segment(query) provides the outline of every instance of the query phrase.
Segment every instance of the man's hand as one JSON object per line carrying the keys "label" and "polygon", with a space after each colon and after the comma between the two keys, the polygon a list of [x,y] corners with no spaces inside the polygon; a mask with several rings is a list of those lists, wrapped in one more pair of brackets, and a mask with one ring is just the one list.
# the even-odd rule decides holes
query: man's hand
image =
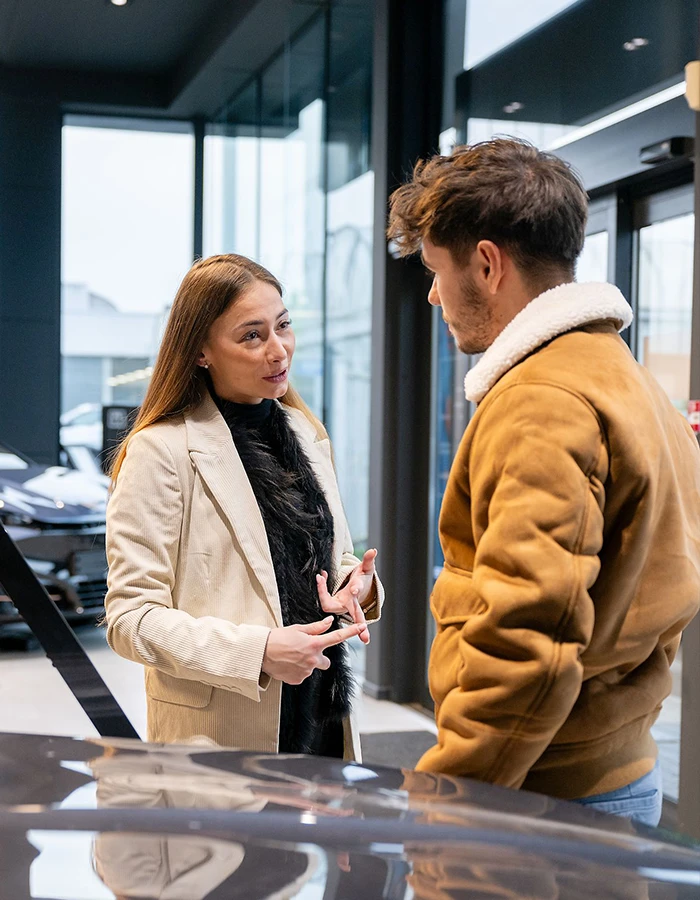
{"label": "man's hand", "polygon": [[[320,603],[324,612],[328,612],[338,615],[349,615],[356,624],[366,624],[362,603],[367,599],[372,588],[375,571],[375,560],[378,553],[374,548],[365,552],[362,562],[352,572],[346,585],[332,597],[329,593],[327,583],[328,575],[325,571],[316,576]],[[360,633],[360,638],[365,644],[369,643],[370,637],[366,626],[364,631]]]}
{"label": "man's hand", "polygon": [[341,643],[356,635],[367,631],[366,624],[354,624],[326,634],[333,622],[332,615],[320,621],[306,625],[294,625],[272,629],[269,635],[262,665],[262,671],[274,679],[290,684],[299,684],[307,678],[315,668],[325,670],[330,667],[330,661],[323,651],[327,648]]}

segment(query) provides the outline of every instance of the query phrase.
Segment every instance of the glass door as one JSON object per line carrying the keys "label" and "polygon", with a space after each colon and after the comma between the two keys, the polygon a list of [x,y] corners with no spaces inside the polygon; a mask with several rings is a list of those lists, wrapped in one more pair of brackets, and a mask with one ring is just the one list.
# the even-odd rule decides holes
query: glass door
{"label": "glass door", "polygon": [[639,204],[635,217],[638,265],[637,282],[637,324],[636,345],[637,357],[655,376],[679,411],[686,415],[690,389],[690,368],[694,235],[693,192],[689,186],[649,197]]}
{"label": "glass door", "polygon": [[614,267],[613,254],[610,252],[616,225],[616,199],[613,195],[590,203],[584,247],[576,266],[576,281],[581,282],[614,282]]}
{"label": "glass door", "polygon": [[[693,292],[694,203],[692,184],[643,198],[634,208],[635,276],[635,301],[636,323],[634,347],[638,360],[652,372],[679,411],[686,415],[690,389],[690,370]],[[653,732],[659,748],[664,780],[664,794],[668,800],[677,803],[679,796],[679,769],[681,738],[682,680],[683,657],[682,647],[672,667],[673,682],[672,693],[665,702]]]}

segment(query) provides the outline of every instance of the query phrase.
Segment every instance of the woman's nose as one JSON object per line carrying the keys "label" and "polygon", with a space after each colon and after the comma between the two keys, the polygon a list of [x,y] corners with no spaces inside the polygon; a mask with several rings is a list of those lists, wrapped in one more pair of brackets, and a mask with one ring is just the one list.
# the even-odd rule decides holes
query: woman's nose
{"label": "woman's nose", "polygon": [[286,348],[280,338],[277,334],[272,334],[269,340],[267,347],[268,355],[271,360],[276,361],[286,358],[287,354]]}

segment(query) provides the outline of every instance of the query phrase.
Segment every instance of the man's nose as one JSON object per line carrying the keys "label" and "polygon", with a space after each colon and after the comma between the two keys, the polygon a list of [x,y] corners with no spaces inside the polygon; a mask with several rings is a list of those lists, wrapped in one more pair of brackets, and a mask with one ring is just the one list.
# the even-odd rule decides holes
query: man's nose
{"label": "man's nose", "polygon": [[440,306],[440,299],[437,287],[437,280],[434,276],[428,296],[428,301],[431,305],[436,306]]}

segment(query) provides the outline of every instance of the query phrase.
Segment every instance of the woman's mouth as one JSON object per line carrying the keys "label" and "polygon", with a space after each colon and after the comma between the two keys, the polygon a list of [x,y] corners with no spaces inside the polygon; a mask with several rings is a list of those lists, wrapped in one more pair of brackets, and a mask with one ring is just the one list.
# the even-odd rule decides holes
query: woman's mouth
{"label": "woman's mouth", "polygon": [[268,376],[264,377],[264,380],[272,384],[278,384],[286,380],[288,373],[288,369],[286,368],[276,375]]}

